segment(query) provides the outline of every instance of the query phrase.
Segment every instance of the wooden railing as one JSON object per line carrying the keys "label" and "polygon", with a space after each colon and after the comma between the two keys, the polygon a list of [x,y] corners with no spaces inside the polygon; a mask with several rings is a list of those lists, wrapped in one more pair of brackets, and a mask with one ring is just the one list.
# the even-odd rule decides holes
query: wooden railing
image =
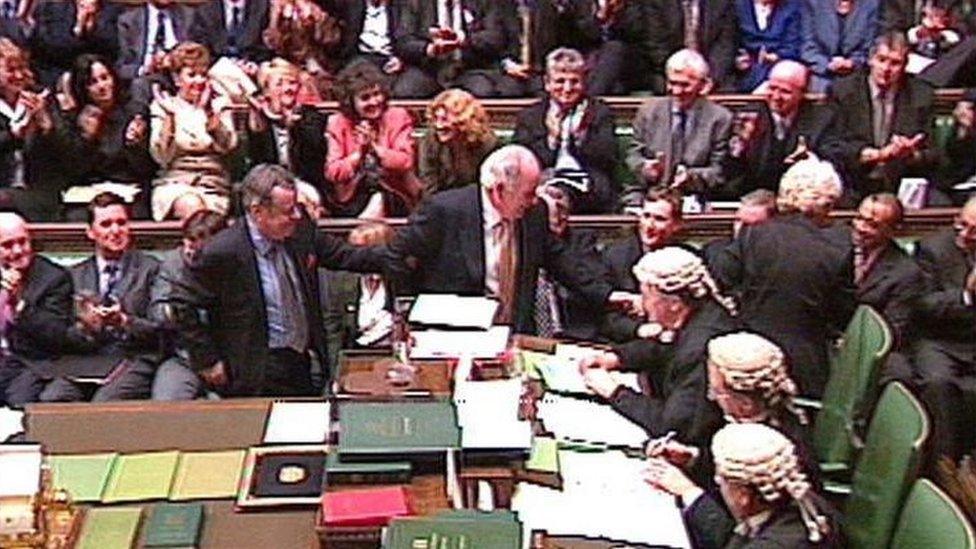
{"label": "wooden railing", "polygon": [[[92,245],[85,235],[85,225],[81,223],[38,223],[30,226],[35,245],[39,250],[50,253],[89,251]],[[703,241],[731,235],[733,212],[711,212],[686,216],[681,237],[688,240]],[[132,230],[138,246],[143,249],[152,250],[167,249],[177,245],[180,239],[180,231],[178,222],[165,222],[161,223],[138,221],[132,223]],[[951,225],[953,217],[958,210],[953,208],[935,208],[908,212],[898,235],[902,237],[914,238]],[[636,224],[636,217],[623,215],[606,215],[602,216],[573,216],[570,221],[571,226],[580,229],[592,229],[609,238]],[[319,230],[342,236],[361,222],[356,219],[327,219],[319,222]],[[848,223],[854,214],[852,210],[834,212],[837,222]],[[393,226],[403,225],[406,220],[400,218],[387,220]]]}

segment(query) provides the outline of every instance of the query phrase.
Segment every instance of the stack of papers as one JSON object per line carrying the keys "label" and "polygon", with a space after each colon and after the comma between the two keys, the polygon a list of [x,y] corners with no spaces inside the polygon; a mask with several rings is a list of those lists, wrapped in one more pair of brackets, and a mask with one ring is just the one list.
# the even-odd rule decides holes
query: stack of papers
{"label": "stack of papers", "polygon": [[687,548],[691,545],[674,497],[650,487],[641,478],[644,460],[629,458],[620,452],[585,452],[559,451],[559,458],[563,480],[563,491],[525,483],[519,484],[512,502],[512,509],[517,512],[524,529],[523,538],[531,539],[532,530],[543,530],[552,535],[582,536],[607,539],[627,543],[640,543],[656,546]]}
{"label": "stack of papers", "polygon": [[579,442],[620,447],[642,448],[648,437],[642,428],[616,412],[610,406],[587,400],[547,393],[537,403],[537,416],[543,423],[547,431],[552,432],[558,440],[570,442]]}
{"label": "stack of papers", "polygon": [[500,355],[506,350],[509,338],[510,328],[506,326],[495,326],[485,331],[464,331],[430,330],[412,332],[414,343],[410,354],[411,358],[422,359],[450,358],[464,356],[475,358],[492,358]]}
{"label": "stack of papers", "polygon": [[463,449],[519,449],[527,451],[531,448],[532,435],[531,424],[518,418],[518,410],[523,388],[521,378],[486,381],[466,381],[457,385],[454,394],[454,401],[462,433],[461,444]]}
{"label": "stack of papers", "polygon": [[428,326],[439,326],[468,329],[488,330],[491,326],[499,303],[491,298],[472,296],[460,296],[452,294],[423,294],[418,296],[411,309],[408,322]]}
{"label": "stack of papers", "polygon": [[320,444],[325,442],[329,434],[331,409],[329,402],[321,401],[313,402],[274,402],[271,407],[266,426],[264,440],[264,444],[297,444],[301,443]]}

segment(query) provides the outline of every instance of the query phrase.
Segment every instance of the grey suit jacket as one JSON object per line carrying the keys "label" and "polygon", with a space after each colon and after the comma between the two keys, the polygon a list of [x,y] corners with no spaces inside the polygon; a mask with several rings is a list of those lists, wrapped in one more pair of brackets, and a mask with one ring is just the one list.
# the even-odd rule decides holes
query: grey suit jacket
{"label": "grey suit jacket", "polygon": [[[75,351],[82,353],[96,352],[102,347],[112,343],[119,343],[126,351],[137,352],[156,352],[159,346],[157,324],[149,316],[150,290],[159,270],[159,262],[155,258],[137,250],[126,252],[121,261],[122,276],[115,291],[122,309],[132,320],[121,342],[105,333],[95,337],[87,336],[75,327],[69,328],[68,339]],[[94,295],[99,295],[99,275],[94,255],[81,263],[72,267],[70,271],[76,293]]]}
{"label": "grey suit jacket", "polygon": [[[121,80],[130,81],[139,75],[138,72],[146,53],[147,33],[147,9],[144,5],[128,9],[118,16],[117,29],[119,45],[116,69]],[[193,9],[187,5],[177,4],[167,9],[173,23],[173,29],[177,42],[185,41],[190,39],[190,29],[192,21]]]}
{"label": "grey suit jacket", "polygon": [[653,158],[659,152],[665,155],[665,175],[662,184],[670,180],[678,163],[687,166],[692,181],[684,192],[709,194],[721,191],[726,182],[722,167],[727,155],[733,115],[729,110],[704,98],[699,98],[691,108],[686,128],[684,149],[678,162],[670,158],[672,149],[672,131],[671,112],[673,101],[670,97],[649,99],[639,109],[633,123],[633,142],[626,158],[627,167],[636,175],[635,182],[624,189],[622,202],[625,206],[639,205],[648,186],[641,174],[644,161]]}

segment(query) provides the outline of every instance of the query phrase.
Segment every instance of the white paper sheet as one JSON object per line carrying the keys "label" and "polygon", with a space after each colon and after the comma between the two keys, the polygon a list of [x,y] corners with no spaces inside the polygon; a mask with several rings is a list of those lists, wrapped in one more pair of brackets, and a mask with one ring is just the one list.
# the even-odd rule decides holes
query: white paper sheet
{"label": "white paper sheet", "polygon": [[454,357],[467,356],[474,358],[493,358],[503,353],[507,347],[509,336],[510,328],[506,326],[495,326],[485,331],[456,331],[434,330],[416,331],[412,332],[413,344],[410,356],[417,359],[450,358]]}
{"label": "white paper sheet", "polygon": [[27,496],[35,494],[39,491],[42,457],[40,444],[5,444],[0,446],[0,497],[21,496]]}
{"label": "white paper sheet", "polygon": [[0,408],[0,442],[4,442],[13,435],[20,433],[24,431],[23,420],[24,412],[7,408]]}
{"label": "white paper sheet", "polygon": [[452,294],[423,294],[418,296],[411,309],[409,317],[409,322],[424,325],[487,330],[491,327],[499,302],[486,297],[472,296],[460,296]]}
{"label": "white paper sheet", "polygon": [[[539,362],[537,367],[548,390],[561,393],[574,394],[595,394],[585,384],[583,376],[579,370],[579,358],[573,355],[567,355],[559,356],[557,347],[557,354]],[[611,372],[611,376],[618,382],[638,392],[642,391],[636,373],[632,372]]]}
{"label": "white paper sheet", "polygon": [[268,418],[264,438],[264,444],[284,444],[307,443],[320,444],[326,441],[329,432],[330,422],[330,402],[273,402]]}
{"label": "white paper sheet", "polygon": [[537,415],[544,425],[558,440],[570,442],[583,442],[602,445],[642,448],[648,436],[642,428],[616,412],[608,405],[582,399],[548,393],[537,402]]}

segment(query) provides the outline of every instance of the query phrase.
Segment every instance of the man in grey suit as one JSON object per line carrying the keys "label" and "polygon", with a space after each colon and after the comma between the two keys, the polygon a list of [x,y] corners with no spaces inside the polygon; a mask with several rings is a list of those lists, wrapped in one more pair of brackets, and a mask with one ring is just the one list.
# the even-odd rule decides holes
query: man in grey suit
{"label": "man in grey suit", "polygon": [[207,45],[215,58],[228,57],[255,62],[267,61],[271,56],[271,52],[264,43],[262,33],[269,23],[268,0],[210,0],[196,9],[190,31],[192,40]]}
{"label": "man in grey suit", "polygon": [[94,378],[108,372],[102,383],[81,383],[76,378],[58,377],[49,383],[41,393],[40,400],[45,402],[91,400],[98,401],[146,398],[158,363],[160,346],[157,324],[148,317],[150,289],[160,266],[156,259],[132,247],[129,210],[121,198],[111,193],[101,193],[93,199],[88,208],[89,216],[88,237],[95,244],[95,253],[88,259],[74,266],[70,270],[76,294],[76,321],[66,334],[65,351],[86,357],[87,361],[106,365]]}
{"label": "man in grey suit", "polygon": [[144,5],[130,8],[118,16],[117,29],[119,46],[116,70],[123,81],[130,82],[138,77],[160,72],[162,56],[179,43],[190,39],[190,30],[193,12],[189,6],[175,3],[174,0],[150,0]]}
{"label": "man in grey suit", "polygon": [[702,55],[690,49],[683,49],[672,55],[666,65],[668,97],[651,99],[641,106],[633,122],[634,140],[626,159],[627,165],[635,175],[635,181],[624,190],[622,200],[623,207],[639,207],[648,187],[669,187],[677,189],[686,194],[699,194],[708,199],[724,198],[726,179],[722,169],[727,153],[732,121],[731,111],[704,98],[710,86],[708,65]]}

